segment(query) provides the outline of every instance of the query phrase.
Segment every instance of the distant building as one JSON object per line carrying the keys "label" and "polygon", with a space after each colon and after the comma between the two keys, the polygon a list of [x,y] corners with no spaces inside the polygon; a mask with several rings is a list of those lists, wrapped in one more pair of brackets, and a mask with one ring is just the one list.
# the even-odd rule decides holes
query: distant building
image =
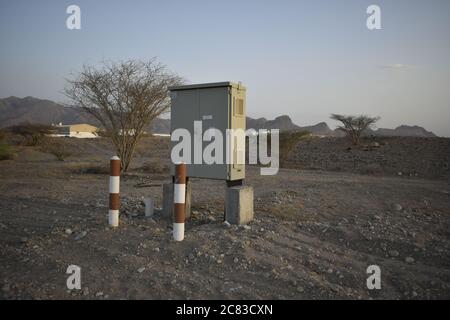
{"label": "distant building", "polygon": [[87,138],[98,138],[98,128],[94,126],[87,124],[76,124],[64,125],[60,123],[57,125],[53,125],[56,131],[52,136],[59,137],[64,137]]}

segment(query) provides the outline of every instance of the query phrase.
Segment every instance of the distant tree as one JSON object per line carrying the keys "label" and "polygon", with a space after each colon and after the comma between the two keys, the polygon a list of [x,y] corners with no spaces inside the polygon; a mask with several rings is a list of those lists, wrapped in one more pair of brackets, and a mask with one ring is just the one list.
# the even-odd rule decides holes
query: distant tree
{"label": "distant tree", "polygon": [[9,127],[6,130],[14,134],[21,135],[24,139],[25,145],[30,146],[36,146],[42,143],[43,139],[47,135],[55,132],[55,130],[52,126],[40,124],[22,123],[17,125]]}
{"label": "distant tree", "polygon": [[336,114],[332,114],[330,118],[337,121],[341,122],[343,124],[340,126],[338,126],[338,129],[344,132],[347,136],[351,138],[353,144],[357,146],[360,142],[361,135],[363,131],[372,127],[381,117],[371,117],[364,115],[352,115],[348,116]]}
{"label": "distant tree", "polygon": [[99,121],[102,126],[103,135],[111,140],[116,149],[118,155],[122,161],[122,171],[127,172],[136,146],[150,122],[155,118],[168,110],[170,106],[170,101],[168,93],[168,87],[180,84],[184,81],[178,76],[168,71],[165,66],[153,59],[148,61],[129,60],[120,62],[103,62],[101,66],[97,68],[93,66],[84,65],[81,72],[76,78],[67,80],[68,84],[64,91],[65,95],[72,100],[72,104],[79,107],[85,112],[91,115]]}

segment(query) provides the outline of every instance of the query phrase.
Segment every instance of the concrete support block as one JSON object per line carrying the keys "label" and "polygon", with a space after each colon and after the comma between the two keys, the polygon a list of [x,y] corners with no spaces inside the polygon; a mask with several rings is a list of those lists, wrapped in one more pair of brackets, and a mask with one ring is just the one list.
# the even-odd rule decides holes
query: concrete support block
{"label": "concrete support block", "polygon": [[163,203],[162,214],[163,218],[168,219],[172,219],[173,215],[174,192],[174,188],[173,183],[165,183],[167,184],[163,184]]}
{"label": "concrete support block", "polygon": [[[173,183],[163,184],[163,201],[162,216],[169,220],[173,220],[173,216],[174,212],[173,213],[174,199],[174,187]],[[192,188],[191,183],[188,178],[186,182],[186,187],[185,210],[185,218],[189,220],[191,213],[191,198]]]}
{"label": "concrete support block", "polygon": [[249,186],[238,186],[234,187],[228,187],[226,191],[225,208],[225,220],[232,224],[236,224],[240,225],[245,224],[253,220],[254,213],[253,208],[253,188]]}
{"label": "concrete support block", "polygon": [[192,185],[188,177],[187,179],[186,183],[186,187],[185,206],[185,218],[188,219],[190,218],[191,214],[191,203],[192,203],[191,199],[192,189]]}

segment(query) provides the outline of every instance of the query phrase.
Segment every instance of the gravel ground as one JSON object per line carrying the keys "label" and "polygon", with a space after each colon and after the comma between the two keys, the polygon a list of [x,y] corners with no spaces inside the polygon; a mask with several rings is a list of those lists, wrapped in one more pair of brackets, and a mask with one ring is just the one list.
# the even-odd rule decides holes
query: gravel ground
{"label": "gravel ground", "polygon": [[389,137],[379,137],[365,138],[361,146],[356,147],[350,145],[347,139],[339,138],[320,138],[314,137],[309,139],[302,139],[290,154],[287,160],[287,166],[293,168],[347,172],[383,176],[406,176],[433,179],[443,179],[450,180],[450,139],[446,138]]}
{"label": "gravel ground", "polygon": [[[101,171],[112,151],[102,142],[67,141],[80,152],[63,163],[32,148],[18,148],[18,158],[14,161],[0,161],[0,298],[5,299],[342,299],[450,299],[450,219],[449,214],[450,182],[446,179],[425,179],[421,177],[360,175],[355,173],[313,170],[283,169],[275,176],[260,176],[258,167],[248,167],[246,183],[255,189],[255,220],[246,226],[229,225],[223,222],[224,182],[193,179],[193,213],[186,225],[186,240],[177,244],[171,238],[171,222],[163,219],[157,209],[154,218],[144,218],[143,197],[152,196],[157,208],[161,206],[162,190],[160,184],[170,180],[163,160],[167,153],[167,144],[162,140],[144,145],[139,152],[133,171],[121,180],[121,226],[114,230],[107,226],[108,175]],[[66,269],[71,263],[81,267],[82,289],[68,291],[66,285]],[[368,290],[366,286],[366,267],[374,264],[381,268],[382,290]],[[152,185],[142,188],[137,186],[143,183]]]}

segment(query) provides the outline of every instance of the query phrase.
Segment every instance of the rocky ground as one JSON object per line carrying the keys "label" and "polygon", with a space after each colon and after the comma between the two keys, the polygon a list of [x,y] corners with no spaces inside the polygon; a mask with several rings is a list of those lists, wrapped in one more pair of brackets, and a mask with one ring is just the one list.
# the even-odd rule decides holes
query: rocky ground
{"label": "rocky ground", "polygon": [[[162,191],[161,184],[169,180],[166,163],[167,141],[160,139],[146,141],[138,152],[138,158],[130,174],[122,178],[121,193],[122,202],[120,228],[112,229],[107,226],[108,175],[106,169],[107,158],[113,153],[104,141],[84,141],[68,139],[67,145],[77,151],[64,162],[30,147],[17,147],[18,159],[0,162],[0,298],[7,299],[221,299],[435,299],[450,299],[450,218],[449,213],[450,185],[445,176],[433,179],[417,176],[379,175],[315,170],[283,169],[275,176],[260,176],[258,167],[248,167],[246,183],[255,189],[255,220],[246,226],[234,226],[223,222],[224,182],[193,179],[193,213],[186,226],[186,240],[177,244],[171,237],[171,222],[163,219],[157,210],[153,218],[144,218],[143,197],[152,196],[157,208],[161,206]],[[67,267],[72,264],[79,265],[82,276],[82,290],[67,291]],[[366,286],[368,265],[378,265],[381,269],[382,290],[368,290]]]}
{"label": "rocky ground", "polygon": [[379,137],[365,138],[360,146],[355,147],[349,144],[348,139],[338,138],[323,138],[314,137],[301,140],[290,154],[287,160],[287,166],[293,168],[359,173],[380,176],[386,175],[391,176],[404,176],[434,179],[445,179],[450,180],[450,139],[446,138],[393,137]]}

